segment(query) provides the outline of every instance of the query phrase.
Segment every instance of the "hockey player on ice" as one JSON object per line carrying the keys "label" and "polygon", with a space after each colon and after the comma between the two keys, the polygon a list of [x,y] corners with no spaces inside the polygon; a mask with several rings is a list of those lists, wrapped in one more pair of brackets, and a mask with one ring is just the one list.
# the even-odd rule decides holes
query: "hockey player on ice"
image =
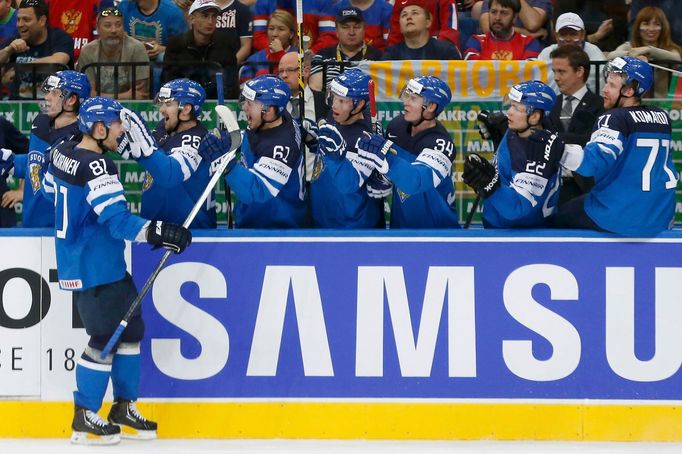
{"label": "hockey player on ice", "polygon": [[[113,444],[119,442],[121,437],[155,439],[157,424],[143,417],[136,407],[140,374],[140,342],[145,333],[140,306],[133,314],[111,354],[101,360],[100,354],[137,296],[137,292],[131,276],[127,272],[124,257],[124,240],[144,242],[180,253],[191,243],[191,233],[180,225],[154,220],[150,221],[131,214],[128,208],[115,163],[104,153],[108,150],[116,150],[124,130],[120,117],[123,109],[118,102],[105,97],[93,97],[81,103],[78,124],[83,136],[79,142],[64,142],[55,149],[43,182],[43,193],[52,203],[52,210],[55,216],[55,243],[60,288],[74,292],[74,300],[85,329],[90,338],[76,365],[75,409],[72,424],[72,442],[78,444]],[[98,414],[109,382],[113,385],[114,403],[105,422]]]}

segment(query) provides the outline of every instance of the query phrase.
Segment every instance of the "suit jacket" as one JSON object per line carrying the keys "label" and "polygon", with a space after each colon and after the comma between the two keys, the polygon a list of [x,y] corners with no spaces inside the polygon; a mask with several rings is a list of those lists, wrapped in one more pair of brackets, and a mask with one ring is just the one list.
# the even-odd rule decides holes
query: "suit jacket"
{"label": "suit jacket", "polygon": [[598,117],[604,112],[603,102],[602,98],[588,89],[578,105],[574,109],[571,120],[566,131],[560,119],[560,115],[564,101],[563,93],[559,95],[555,104],[549,115],[549,121],[551,125],[551,130],[559,133],[559,137],[566,143],[577,144],[583,146],[588,142],[592,132],[593,126]]}

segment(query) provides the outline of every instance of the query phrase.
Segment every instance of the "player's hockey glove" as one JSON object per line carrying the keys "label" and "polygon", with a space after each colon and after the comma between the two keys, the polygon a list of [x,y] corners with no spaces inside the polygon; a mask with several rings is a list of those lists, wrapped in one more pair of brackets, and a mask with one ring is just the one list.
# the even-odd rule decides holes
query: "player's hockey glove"
{"label": "player's hockey glove", "polygon": [[533,129],[529,137],[530,145],[527,149],[527,157],[528,161],[536,161],[536,165],[537,173],[548,179],[557,172],[561,158],[563,154],[565,145],[564,141],[555,133],[551,133],[545,130]]}
{"label": "player's hockey glove", "polygon": [[[158,147],[155,139],[152,133],[138,113],[124,107],[121,111],[120,116],[125,132],[122,136],[118,138],[118,151],[122,156],[127,153],[127,158],[138,159],[150,156]],[[124,145],[126,139],[128,144]]]}
{"label": "player's hockey glove", "polygon": [[385,198],[391,195],[392,189],[392,185],[391,181],[387,179],[384,175],[374,170],[367,181],[367,192],[370,198],[381,199]]}
{"label": "player's hockey glove", "polygon": [[482,110],[477,117],[479,133],[483,139],[492,140],[495,149],[497,149],[508,127],[508,120],[505,114],[501,112],[490,112],[486,110]]}
{"label": "player's hockey glove", "polygon": [[393,145],[392,141],[388,140],[381,136],[374,134],[364,133],[360,138],[358,144],[358,152],[359,156],[372,162],[374,166],[380,173],[385,174],[389,171],[389,167],[386,155]]}
{"label": "player's hockey glove", "polygon": [[475,153],[470,153],[464,163],[463,181],[473,189],[478,195],[484,199],[488,197],[494,193],[500,185],[498,172],[495,166],[479,155]]}
{"label": "player's hockey glove", "polygon": [[339,130],[335,126],[328,124],[324,124],[319,128],[318,143],[318,152],[331,158],[340,160],[345,158],[347,149],[347,145]]}
{"label": "player's hockey glove", "polygon": [[[223,157],[229,152],[232,144],[231,136],[228,131],[216,129],[206,134],[203,138],[198,149],[199,154],[205,162],[210,162],[209,174],[213,175],[220,165]],[[223,173],[228,173],[236,165],[237,159],[233,158],[228,164]]]}
{"label": "player's hockey glove", "polygon": [[317,124],[313,121],[307,118],[304,118],[301,125],[302,133],[303,143],[310,148],[315,146],[317,142],[319,133],[319,129]]}
{"label": "player's hockey glove", "polygon": [[147,228],[146,238],[148,243],[154,246],[154,249],[161,247],[165,248],[176,253],[181,253],[185,248],[191,244],[192,236],[190,231],[181,225],[167,222],[163,222],[154,220],[150,222]]}
{"label": "player's hockey glove", "polygon": [[0,177],[5,177],[13,173],[15,155],[11,150],[4,148],[0,148]]}

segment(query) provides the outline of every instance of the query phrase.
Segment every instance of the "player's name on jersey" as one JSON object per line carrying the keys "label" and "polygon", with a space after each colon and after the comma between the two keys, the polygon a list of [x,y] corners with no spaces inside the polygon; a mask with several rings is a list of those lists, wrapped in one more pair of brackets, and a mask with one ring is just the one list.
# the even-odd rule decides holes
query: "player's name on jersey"
{"label": "player's name on jersey", "polygon": [[58,169],[62,171],[71,175],[76,175],[80,162],[72,158],[68,157],[64,155],[58,151],[56,151],[53,158],[53,165]]}
{"label": "player's name on jersey", "polygon": [[664,112],[648,111],[642,111],[639,110],[635,111],[628,111],[633,120],[638,123],[653,123],[669,125],[669,120],[668,116]]}

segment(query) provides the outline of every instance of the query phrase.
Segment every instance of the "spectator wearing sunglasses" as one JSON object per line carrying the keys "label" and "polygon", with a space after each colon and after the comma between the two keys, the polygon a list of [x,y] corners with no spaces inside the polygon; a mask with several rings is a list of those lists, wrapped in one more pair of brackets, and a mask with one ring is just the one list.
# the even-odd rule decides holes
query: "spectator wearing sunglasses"
{"label": "spectator wearing sunglasses", "polygon": [[[103,8],[98,16],[96,29],[99,37],[96,41],[90,42],[83,47],[76,68],[87,75],[92,88],[92,95],[102,95],[118,99],[144,99],[148,98],[149,58],[143,44],[127,35],[124,30],[122,13],[114,7]],[[115,65],[119,63],[138,63],[147,63],[143,65]],[[135,80],[134,85],[132,80],[133,70],[135,74]],[[94,63],[99,65],[88,66]]]}

